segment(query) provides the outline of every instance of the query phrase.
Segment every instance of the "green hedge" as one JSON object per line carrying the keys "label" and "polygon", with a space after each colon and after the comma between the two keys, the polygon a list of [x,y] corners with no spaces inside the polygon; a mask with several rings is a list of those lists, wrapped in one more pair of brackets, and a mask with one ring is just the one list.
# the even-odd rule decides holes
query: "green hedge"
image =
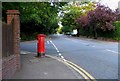
{"label": "green hedge", "polygon": [[[120,40],[120,21],[117,21],[112,24],[115,26],[115,30],[108,31],[104,31],[100,29],[97,29],[98,38],[99,37],[110,38],[114,40]],[[82,28],[80,30],[80,35],[85,36],[93,37],[93,30],[92,29],[86,30]],[[90,26],[90,28],[91,28],[91,27]]]}
{"label": "green hedge", "polygon": [[93,37],[93,33],[91,29],[87,30],[86,30],[82,28],[78,31],[80,31],[80,35],[84,36],[88,36]]}
{"label": "green hedge", "polygon": [[113,25],[115,26],[114,36],[113,39],[118,40],[120,40],[120,21],[116,21],[116,23],[115,21]]}
{"label": "green hedge", "polygon": [[21,32],[21,41],[25,41],[34,40],[36,39],[37,35],[31,34],[32,35],[26,34]]}

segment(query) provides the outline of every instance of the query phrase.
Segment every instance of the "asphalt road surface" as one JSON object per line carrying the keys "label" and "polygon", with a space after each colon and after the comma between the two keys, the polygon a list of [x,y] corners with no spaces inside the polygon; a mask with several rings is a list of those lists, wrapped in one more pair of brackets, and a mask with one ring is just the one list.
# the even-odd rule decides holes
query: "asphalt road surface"
{"label": "asphalt road surface", "polygon": [[[46,54],[52,55],[55,56],[59,56],[56,50],[52,44],[51,44],[50,40],[51,40],[60,52],[64,58],[78,65],[84,69],[91,74],[91,75],[97,79],[118,79],[118,57],[120,54],[118,52],[118,43],[116,42],[106,42],[94,40],[93,39],[77,38],[69,36],[61,35],[51,35],[50,38],[52,39],[46,39]],[[21,51],[36,52],[37,52],[37,41],[32,41],[30,42],[22,42],[21,45]]]}

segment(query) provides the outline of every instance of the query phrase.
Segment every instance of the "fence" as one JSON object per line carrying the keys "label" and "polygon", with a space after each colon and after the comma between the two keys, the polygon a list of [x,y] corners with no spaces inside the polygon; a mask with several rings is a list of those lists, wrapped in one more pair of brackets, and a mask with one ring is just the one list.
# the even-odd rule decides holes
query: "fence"
{"label": "fence", "polygon": [[13,22],[14,24],[14,20],[13,18],[10,24],[10,25],[5,24],[7,23],[2,23],[2,33],[3,31],[2,36],[2,42],[3,40],[2,45],[2,53],[3,51],[2,56],[3,57],[7,57],[14,54],[14,47],[13,49],[14,43],[14,39],[13,41],[14,37],[13,33],[14,27]]}

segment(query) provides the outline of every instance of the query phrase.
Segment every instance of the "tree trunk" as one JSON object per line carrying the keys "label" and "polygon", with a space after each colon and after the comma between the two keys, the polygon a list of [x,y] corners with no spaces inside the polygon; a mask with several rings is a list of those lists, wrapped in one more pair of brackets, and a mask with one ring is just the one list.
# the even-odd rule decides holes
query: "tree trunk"
{"label": "tree trunk", "polygon": [[77,28],[77,37],[81,36],[80,35],[80,31],[79,30],[81,29]]}
{"label": "tree trunk", "polygon": [[97,31],[95,27],[94,30],[94,39],[97,39]]}
{"label": "tree trunk", "polygon": [[89,32],[87,34],[87,39],[90,35],[90,28],[89,27],[85,27],[88,29],[85,31]]}

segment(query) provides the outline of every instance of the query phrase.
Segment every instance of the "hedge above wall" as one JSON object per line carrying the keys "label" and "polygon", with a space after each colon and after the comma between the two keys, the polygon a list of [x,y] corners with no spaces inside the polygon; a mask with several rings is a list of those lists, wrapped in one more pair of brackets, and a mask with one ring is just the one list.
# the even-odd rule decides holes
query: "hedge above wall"
{"label": "hedge above wall", "polygon": [[120,21],[116,21],[116,23],[115,21],[113,25],[115,26],[114,36],[113,39],[118,40],[120,40]]}

